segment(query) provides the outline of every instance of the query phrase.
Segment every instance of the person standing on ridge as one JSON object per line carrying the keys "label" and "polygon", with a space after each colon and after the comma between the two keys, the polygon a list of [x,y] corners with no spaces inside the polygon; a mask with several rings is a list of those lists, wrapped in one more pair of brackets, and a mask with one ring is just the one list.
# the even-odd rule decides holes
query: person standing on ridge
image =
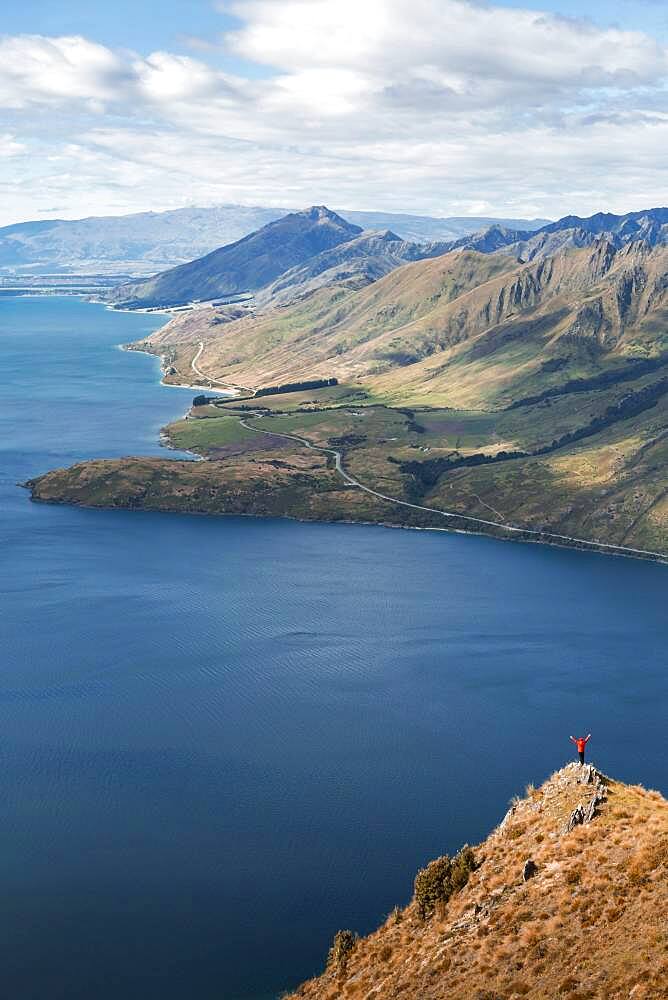
{"label": "person standing on ridge", "polygon": [[584,764],[585,760],[585,748],[587,743],[591,737],[591,733],[584,737],[575,738],[571,735],[570,739],[577,747],[580,764]]}

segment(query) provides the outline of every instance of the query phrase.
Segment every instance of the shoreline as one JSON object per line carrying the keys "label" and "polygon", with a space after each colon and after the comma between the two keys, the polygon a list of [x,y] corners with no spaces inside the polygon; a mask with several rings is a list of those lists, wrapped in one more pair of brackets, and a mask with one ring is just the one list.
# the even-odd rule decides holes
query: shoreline
{"label": "shoreline", "polygon": [[[347,472],[343,464],[343,452],[324,446],[316,445],[305,437],[281,432],[262,431],[248,424],[247,419],[241,418],[241,425],[251,430],[295,441],[312,450],[333,456],[335,460],[335,469],[346,483],[382,500],[404,508],[423,511],[433,514],[466,522],[467,527],[461,530],[465,532],[485,534],[506,540],[531,541],[605,553],[621,555],[634,558],[642,558],[653,561],[668,561],[668,554],[611,543],[585,539],[552,531],[517,526],[510,523],[498,522],[458,512],[429,507],[384,494],[360,481]],[[458,530],[449,527],[444,530]]]}
{"label": "shoreline", "polygon": [[[133,514],[153,514],[184,517],[217,518],[234,517],[254,519],[261,521],[291,521],[302,524],[327,525],[351,525],[420,532],[437,532],[462,536],[472,536],[502,543],[519,543],[601,556],[623,558],[660,565],[668,565],[668,554],[654,553],[636,554],[631,550],[610,551],[604,548],[607,543],[583,541],[581,546],[555,540],[532,538],[505,537],[481,530],[446,527],[409,525],[386,521],[355,520],[350,518],[332,519],[308,518],[290,514],[270,514],[264,515],[255,513],[171,510],[159,507],[145,507],[141,508],[112,504],[101,506],[77,501],[61,500],[47,500],[31,496],[31,502],[52,506],[68,506],[86,510],[103,511],[125,511]],[[31,481],[16,484],[21,488],[32,490]],[[203,456],[195,456],[202,461],[208,460]]]}
{"label": "shoreline", "polygon": [[161,373],[160,384],[165,387],[188,389],[194,392],[208,390],[206,392],[215,393],[231,400],[236,398],[240,393],[239,391],[219,389],[213,387],[180,383],[168,383],[164,381],[165,374],[164,355],[158,355],[152,352],[138,348],[135,348],[127,344],[118,344],[117,348],[122,351],[129,354],[142,354],[159,360]]}
{"label": "shoreline", "polygon": [[[465,535],[471,534],[503,541],[515,541],[627,558],[668,565],[668,553],[640,550],[612,543],[561,536],[556,532],[539,532],[534,529],[508,525],[490,523],[497,530],[487,530],[483,527],[417,526],[388,521],[373,521],[345,519],[313,519],[287,514],[278,515],[215,511],[183,511],[154,507],[141,509],[154,513],[191,513],[200,516],[236,516],[293,520],[301,523],[362,524],[421,531],[439,531]],[[241,394],[240,390],[215,388],[211,386],[165,382],[165,356],[128,344],[116,344],[118,349],[128,353],[140,353],[159,360],[161,375],[159,385],[215,394],[231,402]],[[120,505],[101,506],[65,500],[43,500],[35,497],[29,484],[42,478],[38,476],[18,485],[31,490],[31,499],[35,502],[77,506],[87,509],[131,510],[136,513],[139,509]],[[160,429],[159,439],[161,447],[193,456],[194,461],[208,461],[208,457],[189,449],[176,449],[170,443],[164,428]],[[356,486],[389,502],[418,509],[427,509],[396,498],[384,496],[356,481]],[[435,514],[467,520],[467,515],[450,512],[433,510]],[[481,518],[469,518],[483,526],[486,522]],[[304,439],[301,443],[308,447],[314,447]],[[315,450],[329,451],[316,446]],[[340,470],[343,475],[346,480],[348,474]]]}

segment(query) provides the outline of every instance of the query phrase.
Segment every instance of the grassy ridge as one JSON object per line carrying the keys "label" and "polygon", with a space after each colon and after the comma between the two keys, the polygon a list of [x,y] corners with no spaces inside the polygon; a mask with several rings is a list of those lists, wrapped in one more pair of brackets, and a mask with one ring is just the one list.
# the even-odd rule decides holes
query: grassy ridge
{"label": "grassy ridge", "polygon": [[[324,971],[292,994],[293,1000],[343,1000],[368,996],[383,1000],[418,997],[424,1000],[497,1000],[526,997],[530,1000],[600,1000],[625,997],[654,1000],[668,997],[668,879],[668,802],[658,793],[617,782],[572,763],[556,772],[539,790],[529,785],[524,798],[515,798],[504,821],[482,843],[457,855],[467,860],[465,875],[454,880],[457,859],[438,858],[416,877],[415,896],[407,907],[397,907],[378,930],[361,940],[348,931],[336,939],[347,947],[331,950]],[[438,881],[444,870],[448,876],[445,893]]]}

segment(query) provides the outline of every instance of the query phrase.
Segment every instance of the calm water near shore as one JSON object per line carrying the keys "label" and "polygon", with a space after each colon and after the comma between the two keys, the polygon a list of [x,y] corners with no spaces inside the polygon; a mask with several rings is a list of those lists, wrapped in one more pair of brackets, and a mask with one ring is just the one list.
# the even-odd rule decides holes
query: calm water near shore
{"label": "calm water near shore", "polygon": [[414,871],[429,858],[484,836],[528,782],[539,782],[571,756],[570,733],[592,730],[591,757],[616,777],[668,790],[665,744],[668,569],[656,564],[465,536],[355,526],[81,510],[33,504],[16,482],[85,457],[159,453],[158,428],[185,411],[194,393],[160,386],[157,360],[114,349],[159,327],[163,317],[121,314],[68,298],[0,298],[0,742],[2,793],[0,865],[4,927],[0,948],[0,993],[14,1000],[265,1000],[320,969],[332,934],[343,926],[365,932],[410,895]]}

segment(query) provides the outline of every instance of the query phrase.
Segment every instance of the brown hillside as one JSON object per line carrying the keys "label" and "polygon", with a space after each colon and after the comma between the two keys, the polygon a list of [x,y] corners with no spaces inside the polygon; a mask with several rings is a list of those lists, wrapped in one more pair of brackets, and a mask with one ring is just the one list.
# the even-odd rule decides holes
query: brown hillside
{"label": "brown hillside", "polygon": [[[242,398],[197,408],[165,431],[171,443],[209,459],[205,468],[146,466],[149,483],[141,487],[141,466],[120,458],[113,468],[96,464],[42,477],[31,486],[35,499],[117,506],[332,519],[372,520],[390,524],[480,530],[506,537],[551,540],[560,544],[622,546],[627,554],[665,559],[668,524],[668,247],[631,242],[618,249],[602,237],[589,245],[523,264],[509,256],[464,250],[403,266],[364,288],[349,281],[319,289],[286,307],[230,318],[230,311],[202,308],[180,316],[136,346],[162,356],[167,381],[216,387],[223,381],[245,389]],[[255,397],[247,389],[331,377],[339,379],[338,387]]]}
{"label": "brown hillside", "polygon": [[179,373],[186,373],[199,340],[206,344],[199,363],[210,375],[243,385],[256,386],[305,378],[337,376],[340,381],[355,382],[388,401],[492,409],[551,382],[549,359],[559,360],[559,380],[600,369],[601,364],[660,353],[668,346],[665,323],[668,312],[668,248],[635,243],[618,250],[602,238],[593,245],[522,265],[505,255],[460,251],[403,266],[361,290],[344,287],[322,289],[294,305],[223,324],[208,310],[179,316],[147,341],[156,354],[176,347]]}
{"label": "brown hillside", "polygon": [[519,998],[587,1000],[621,998],[668,998],[668,802],[658,793],[606,779],[592,767],[570,764],[551,777],[539,790],[527,789],[527,797],[514,803],[500,826],[474,852],[476,866],[463,888],[457,888],[463,879],[452,872],[449,901],[438,901],[424,919],[418,909],[442,868],[432,863],[419,878],[419,898],[402,910],[396,910],[379,930],[361,941],[338,935],[324,973],[291,994],[295,1000],[363,1000],[445,1000],[508,1000]]}

